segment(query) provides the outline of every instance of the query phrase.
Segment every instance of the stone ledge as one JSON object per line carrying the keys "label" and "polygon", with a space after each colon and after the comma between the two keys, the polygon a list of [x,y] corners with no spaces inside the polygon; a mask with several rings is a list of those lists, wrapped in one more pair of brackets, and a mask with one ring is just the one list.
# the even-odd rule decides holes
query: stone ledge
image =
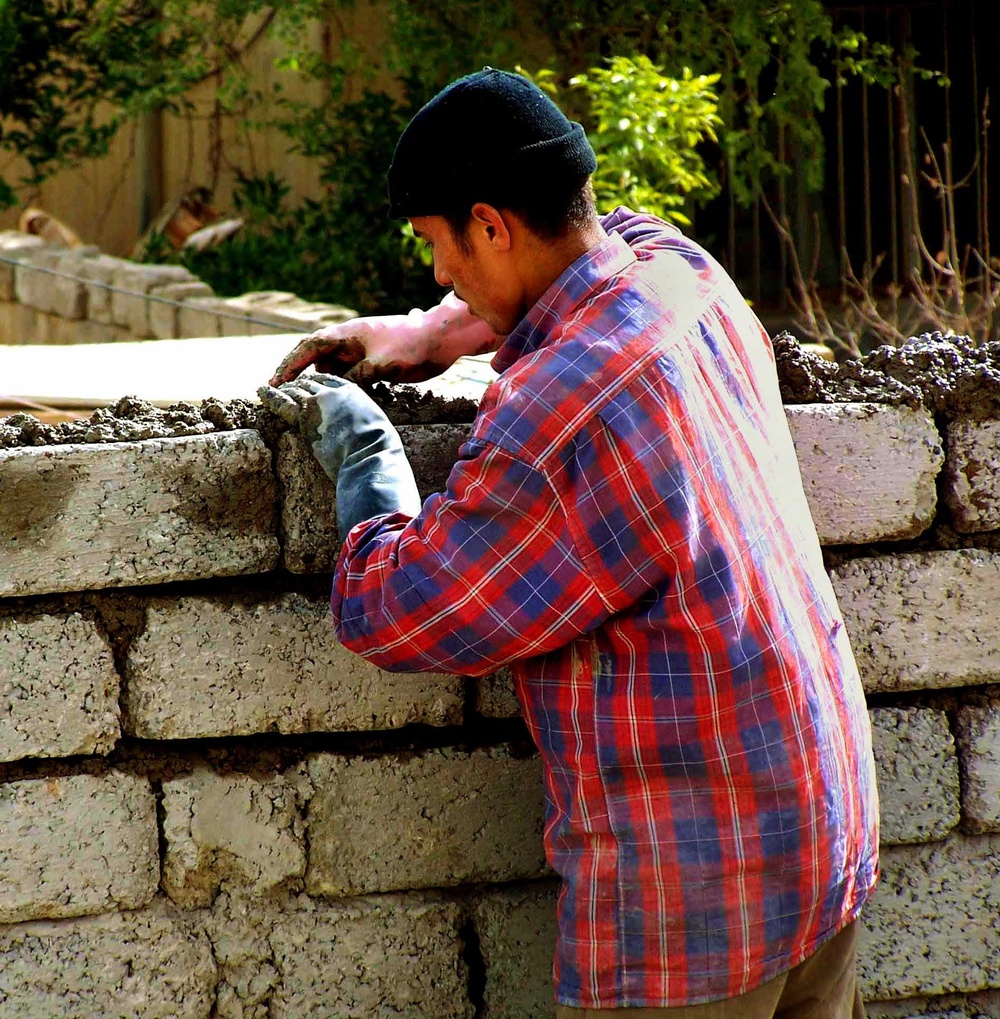
{"label": "stone ledge", "polygon": [[542,842],[543,814],[540,758],[514,759],[502,748],[469,753],[448,749],[411,757],[384,757],[368,760],[320,754],[310,759],[309,772],[315,788],[308,812],[309,864],[305,886],[310,894],[333,897],[403,889],[454,886],[477,881],[503,881],[540,876],[546,872]]}
{"label": "stone ledge", "polygon": [[944,460],[940,436],[930,415],[926,411],[867,403],[789,405],[785,410],[799,463],[802,480],[821,544],[854,544],[914,537],[928,528],[933,520],[937,504],[936,479]]}
{"label": "stone ledge", "polygon": [[271,454],[255,431],[240,430],[176,438],[161,438],[104,445],[69,445],[0,449],[0,486],[6,495],[6,512],[0,519],[0,541],[5,549],[0,577],[0,597],[85,590],[263,572],[276,567],[279,553],[276,531],[277,493],[271,469]]}
{"label": "stone ledge", "polygon": [[108,754],[119,737],[119,682],[110,647],[98,633],[93,622],[74,612],[64,616],[39,613],[17,617],[0,614],[0,694],[7,709],[0,715],[0,762],[32,757],[63,757],[78,754]]}
{"label": "stone ledge", "polygon": [[866,692],[902,691],[981,684],[1000,681],[1000,631],[996,624],[996,608],[1000,601],[1000,555],[979,550],[959,550],[860,558],[834,569],[832,579]]}
{"label": "stone ledge", "polygon": [[150,902],[156,891],[159,873],[156,803],[148,780],[112,770],[103,776],[83,775],[44,779],[28,779],[0,785],[0,924],[35,919],[72,917],[118,909],[135,909]]}
{"label": "stone ledge", "polygon": [[392,729],[414,723],[445,725],[461,722],[463,698],[461,678],[436,674],[390,675],[343,648],[334,639],[327,600],[288,593],[257,601],[224,596],[157,599],[148,604],[146,630],[133,642],[128,655],[124,726],[129,733],[142,738],[167,739],[245,735],[262,732],[295,732]]}

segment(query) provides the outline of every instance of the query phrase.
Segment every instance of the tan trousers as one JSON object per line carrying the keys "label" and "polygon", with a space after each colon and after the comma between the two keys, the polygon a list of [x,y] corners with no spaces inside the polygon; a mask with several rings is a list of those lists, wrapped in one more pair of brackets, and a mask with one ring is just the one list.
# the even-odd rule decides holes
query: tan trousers
{"label": "tan trousers", "polygon": [[865,1013],[856,978],[856,948],[858,924],[856,920],[847,926],[813,955],[789,971],[739,997],[687,1007],[661,1008],[581,1009],[557,1005],[555,1019],[864,1019]]}

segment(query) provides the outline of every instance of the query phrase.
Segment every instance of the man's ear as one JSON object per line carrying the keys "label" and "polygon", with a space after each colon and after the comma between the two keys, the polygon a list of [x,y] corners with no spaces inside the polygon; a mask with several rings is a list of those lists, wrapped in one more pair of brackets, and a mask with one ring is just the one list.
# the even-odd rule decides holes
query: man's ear
{"label": "man's ear", "polygon": [[471,225],[484,233],[488,241],[496,251],[509,251],[511,244],[511,230],[505,213],[486,203],[478,202],[471,207]]}

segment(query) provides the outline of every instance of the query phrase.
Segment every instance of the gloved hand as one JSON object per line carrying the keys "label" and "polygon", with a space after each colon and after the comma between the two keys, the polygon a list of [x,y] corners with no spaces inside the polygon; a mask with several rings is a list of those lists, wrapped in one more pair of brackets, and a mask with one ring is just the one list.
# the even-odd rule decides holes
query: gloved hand
{"label": "gloved hand", "polygon": [[415,516],[421,505],[415,480],[397,432],[384,413],[356,384],[335,376],[317,374],[298,379],[275,388],[266,385],[258,390],[263,405],[297,429],[311,448],[325,473],[337,483],[336,510],[341,536],[345,537],[355,524],[374,517],[399,511]]}
{"label": "gloved hand", "polygon": [[449,293],[439,305],[426,311],[414,309],[409,314],[360,318],[324,327],[303,340],[284,358],[270,382],[274,387],[295,378],[310,365],[315,365],[318,372],[341,375],[359,382],[381,381],[404,382],[422,381],[440,375],[461,356],[484,353],[497,347],[499,341],[487,324],[471,314],[464,302]]}

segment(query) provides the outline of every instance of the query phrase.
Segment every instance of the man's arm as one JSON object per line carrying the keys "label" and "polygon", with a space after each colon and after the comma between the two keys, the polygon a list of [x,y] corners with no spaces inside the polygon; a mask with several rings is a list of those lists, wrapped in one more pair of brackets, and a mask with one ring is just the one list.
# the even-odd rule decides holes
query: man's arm
{"label": "man's arm", "polygon": [[471,441],[453,470],[445,492],[428,497],[415,519],[403,515],[360,523],[348,536],[336,568],[331,603],[338,640],[377,665],[392,671],[438,670],[480,676],[512,661],[554,650],[596,627],[610,611],[576,549],[564,508],[544,474],[500,449]]}
{"label": "man's arm", "polygon": [[397,382],[423,381],[441,374],[460,357],[488,352],[497,348],[501,341],[482,320],[472,315],[465,303],[450,292],[438,305],[426,311],[414,308],[409,314],[359,318],[324,327],[303,340],[283,359],[271,381],[272,387],[293,380],[312,364],[318,372],[342,376],[358,382],[384,381]]}

